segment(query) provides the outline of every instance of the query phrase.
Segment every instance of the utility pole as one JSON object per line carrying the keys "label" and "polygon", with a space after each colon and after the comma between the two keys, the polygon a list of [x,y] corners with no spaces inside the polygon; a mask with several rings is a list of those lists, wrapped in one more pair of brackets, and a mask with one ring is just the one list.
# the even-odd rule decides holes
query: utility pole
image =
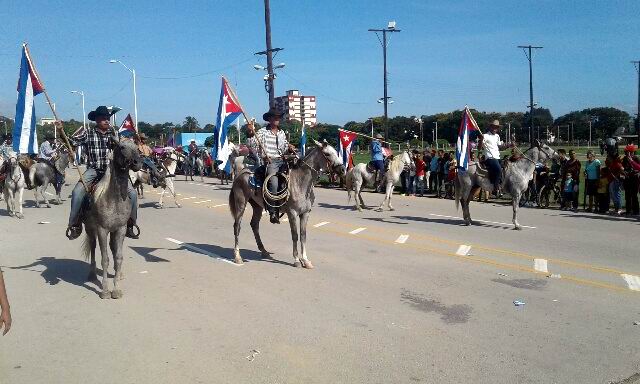
{"label": "utility pole", "polygon": [[534,107],[533,96],[533,88],[532,65],[532,49],[541,49],[544,47],[538,46],[533,46],[529,45],[527,46],[518,46],[518,48],[522,48],[528,60],[529,64],[529,69],[530,91],[530,106],[529,104],[530,112],[530,116],[529,139],[529,143],[532,143],[533,139],[533,131],[532,133],[533,125],[533,111]]}
{"label": "utility pole", "polygon": [[636,120],[635,124],[638,143],[640,146],[640,61],[632,61],[632,62],[638,73],[638,90],[637,111]]}
{"label": "utility pole", "polygon": [[283,50],[283,48],[272,48],[271,36],[270,13],[270,0],[264,0],[265,12],[266,51],[254,53],[257,55],[266,55],[267,61],[267,75],[265,79],[265,88],[269,96],[269,104],[270,108],[275,107],[275,95],[274,80],[275,78],[273,64],[273,53]]}
{"label": "utility pole", "polygon": [[382,39],[381,43],[383,50],[383,62],[384,94],[383,98],[384,108],[384,137],[385,141],[388,141],[388,127],[387,123],[388,117],[388,102],[389,98],[387,90],[388,86],[387,77],[387,33],[400,32],[402,31],[395,28],[395,21],[388,22],[388,27],[383,29],[369,29],[370,32],[375,32],[379,40],[378,32],[382,32]]}

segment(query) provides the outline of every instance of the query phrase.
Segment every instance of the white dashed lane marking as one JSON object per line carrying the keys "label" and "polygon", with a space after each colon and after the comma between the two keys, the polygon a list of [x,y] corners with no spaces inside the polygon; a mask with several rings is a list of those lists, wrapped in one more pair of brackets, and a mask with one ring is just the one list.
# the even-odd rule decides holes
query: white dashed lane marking
{"label": "white dashed lane marking", "polygon": [[190,197],[183,198],[180,200],[187,200],[194,199],[198,198],[195,196]]}
{"label": "white dashed lane marking", "polygon": [[240,266],[243,264],[237,264],[230,260],[224,258],[214,253],[205,250],[187,243],[182,242],[182,241],[171,238],[166,238],[166,240],[181,246],[192,251],[206,255],[220,261],[231,264],[235,266]]}
{"label": "white dashed lane marking", "polygon": [[211,202],[210,198],[209,200],[205,200],[194,202],[194,204],[199,204],[207,202]]}
{"label": "white dashed lane marking", "polygon": [[409,235],[401,234],[395,241],[395,243],[402,244],[406,243],[409,237]]}
{"label": "white dashed lane marking", "polygon": [[229,205],[226,203],[222,203],[224,204],[219,204],[211,206],[211,208],[215,208]]}
{"label": "white dashed lane marking", "polygon": [[635,291],[640,291],[640,276],[625,274],[621,274],[622,277],[626,282],[629,289]]}
{"label": "white dashed lane marking", "polygon": [[457,255],[465,256],[470,252],[471,248],[471,246],[462,244],[462,245],[459,246],[456,252]]}
{"label": "white dashed lane marking", "polygon": [[548,264],[546,259],[534,259],[534,267],[536,271],[548,273]]}
{"label": "white dashed lane marking", "polygon": [[314,225],[312,225],[316,228],[323,226],[327,224],[329,224],[329,222],[323,221],[325,222],[321,222]]}
{"label": "white dashed lane marking", "polygon": [[[474,221],[491,224],[496,224],[506,226],[511,226],[514,224],[510,223],[497,222],[491,221],[474,219],[473,221]],[[449,218],[454,219],[458,219],[462,220],[462,218],[460,217],[454,216],[442,215],[430,213],[429,215],[437,217]],[[538,227],[532,226],[521,225],[521,227],[526,228],[535,229]]]}
{"label": "white dashed lane marking", "polygon": [[359,233],[367,229],[366,227],[362,227],[355,229],[349,232],[350,234],[354,235]]}

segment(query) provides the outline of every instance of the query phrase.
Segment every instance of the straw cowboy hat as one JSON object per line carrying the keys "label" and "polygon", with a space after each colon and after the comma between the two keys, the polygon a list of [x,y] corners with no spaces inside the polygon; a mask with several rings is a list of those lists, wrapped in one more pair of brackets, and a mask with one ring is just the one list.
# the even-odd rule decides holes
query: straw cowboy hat
{"label": "straw cowboy hat", "polygon": [[375,139],[381,139],[385,138],[379,133],[376,133],[374,136]]}
{"label": "straw cowboy hat", "polygon": [[106,106],[99,106],[93,111],[89,112],[88,117],[88,119],[92,121],[96,121],[96,118],[102,116],[106,117],[110,117],[112,114],[108,109]]}
{"label": "straw cowboy hat", "polygon": [[496,119],[492,121],[489,125],[489,127],[495,127],[499,128],[501,127],[499,122],[500,121]]}
{"label": "straw cowboy hat", "polygon": [[271,117],[280,118],[283,116],[281,112],[274,108],[270,108],[269,111],[263,114],[263,120],[265,121],[269,121]]}
{"label": "straw cowboy hat", "polygon": [[143,133],[139,133],[139,135],[138,135],[140,140],[146,140],[148,137]]}

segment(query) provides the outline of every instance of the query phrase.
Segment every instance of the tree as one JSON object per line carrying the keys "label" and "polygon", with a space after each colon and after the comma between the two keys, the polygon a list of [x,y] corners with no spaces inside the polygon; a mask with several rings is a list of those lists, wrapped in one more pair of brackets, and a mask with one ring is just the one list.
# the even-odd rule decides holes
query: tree
{"label": "tree", "polygon": [[211,147],[215,146],[215,135],[211,135],[205,139],[204,145],[207,147]]}
{"label": "tree", "polygon": [[203,131],[208,132],[214,132],[215,128],[216,128],[214,124],[208,123],[203,127]]}
{"label": "tree", "polygon": [[[533,125],[532,134],[534,139],[540,137],[540,139],[546,138],[544,132],[546,131],[547,127],[552,128],[554,120],[549,110],[545,108],[533,108]],[[526,141],[528,142],[528,131],[530,124],[530,112],[526,112],[523,116],[522,125],[525,129],[527,133]]]}
{"label": "tree", "polygon": [[193,132],[199,129],[199,124],[196,118],[192,116],[186,116],[183,124],[185,128],[188,132]]}
{"label": "tree", "polygon": [[556,127],[560,127],[560,135],[563,139],[567,139],[566,130],[566,126],[573,124],[573,132],[572,139],[588,140],[589,136],[589,121],[592,121],[592,140],[603,139],[612,136],[623,128],[629,126],[630,117],[627,112],[615,108],[607,107],[598,107],[596,108],[588,108],[581,111],[572,111],[556,119],[554,123]]}

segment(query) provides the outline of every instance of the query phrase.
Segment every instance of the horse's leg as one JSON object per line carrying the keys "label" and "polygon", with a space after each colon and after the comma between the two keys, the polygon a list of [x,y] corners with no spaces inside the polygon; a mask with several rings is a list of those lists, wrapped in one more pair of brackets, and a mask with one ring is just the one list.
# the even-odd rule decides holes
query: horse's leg
{"label": "horse's leg", "polygon": [[309,217],[309,212],[305,212],[300,217],[300,238],[302,258],[302,267],[309,269],[314,269],[313,264],[309,261],[307,257],[306,246],[306,233],[307,225]]}
{"label": "horse's leg", "polygon": [[38,195],[38,186],[34,186],[33,191],[34,191],[34,195],[36,208],[41,208],[40,203]]}
{"label": "horse's leg", "polygon": [[163,208],[163,197],[165,193],[166,189],[167,188],[163,188],[161,192],[159,202],[158,204],[159,208]]}
{"label": "horse's leg", "polygon": [[102,291],[100,295],[101,298],[104,299],[110,298],[109,284],[108,279],[109,256],[108,247],[108,233],[105,229],[97,228],[97,232],[98,242],[100,248],[101,256],[102,278],[101,283],[102,287]]}
{"label": "horse's leg", "polygon": [[18,191],[18,197],[17,201],[18,207],[18,212],[16,215],[19,219],[23,219],[24,218],[23,211],[23,197],[24,187],[20,187]]}
{"label": "horse's leg", "polygon": [[362,209],[361,204],[362,200],[360,196],[362,185],[356,181],[355,184],[354,189],[355,187],[355,206],[358,211],[362,211]]}
{"label": "horse's leg", "polygon": [[513,198],[512,196],[513,215],[513,219],[514,229],[516,230],[520,230],[522,229],[517,219],[517,214],[519,206],[519,202],[521,197],[521,193],[514,193]]}
{"label": "horse's leg", "polygon": [[98,279],[97,274],[97,270],[95,254],[96,246],[96,234],[92,232],[88,229],[86,225],[85,226],[87,239],[86,240],[90,249],[90,271],[87,280],[90,281],[97,281]]}
{"label": "horse's leg", "polygon": [[250,224],[255,237],[256,243],[261,253],[262,258],[271,258],[270,254],[265,248],[262,242],[261,237],[259,231],[259,224],[262,217],[263,208],[252,200],[249,201],[252,207],[252,216]]}
{"label": "horse's leg", "polygon": [[178,201],[177,196],[175,190],[175,186],[173,182],[173,180],[171,180],[170,187],[170,191],[174,199],[174,201],[175,205],[179,208],[181,208],[181,206],[179,202]]}
{"label": "horse's leg", "polygon": [[116,232],[111,234],[110,239],[110,247],[113,255],[114,261],[114,267],[115,273],[113,281],[114,281],[114,287],[111,293],[111,297],[114,299],[122,298],[123,294],[119,287],[119,281],[124,278],[123,274],[122,265],[123,258],[122,253],[122,247],[126,230],[126,227],[122,227]]}
{"label": "horse's leg", "polygon": [[5,191],[4,196],[6,201],[8,214],[12,217],[15,215],[15,211],[14,192],[10,186],[5,186]]}
{"label": "horse's leg", "polygon": [[388,207],[390,211],[394,211],[394,209],[391,204],[391,199],[393,192],[394,188],[394,184],[388,182],[386,186],[386,199]]}
{"label": "horse's leg", "polygon": [[[49,184],[49,180],[45,180],[45,183],[41,186],[40,193],[47,207],[47,208],[51,208],[50,202],[46,196],[46,194],[45,196],[46,190]],[[37,189],[37,187],[33,188],[36,189]]]}
{"label": "horse's leg", "polygon": [[302,264],[299,258],[298,253],[299,226],[300,221],[299,217],[296,213],[292,211],[288,211],[287,214],[289,220],[292,240],[293,248],[294,267],[302,267]]}
{"label": "horse's leg", "polygon": [[[243,214],[246,207],[246,199],[243,194],[241,197],[234,197],[234,191],[232,191],[230,199],[234,199],[233,208],[232,213],[234,217],[234,226],[233,224],[234,232],[234,262],[237,264],[244,264],[241,255],[240,257],[239,242],[239,235],[241,227],[241,223]],[[242,194],[241,189],[238,193]]]}

